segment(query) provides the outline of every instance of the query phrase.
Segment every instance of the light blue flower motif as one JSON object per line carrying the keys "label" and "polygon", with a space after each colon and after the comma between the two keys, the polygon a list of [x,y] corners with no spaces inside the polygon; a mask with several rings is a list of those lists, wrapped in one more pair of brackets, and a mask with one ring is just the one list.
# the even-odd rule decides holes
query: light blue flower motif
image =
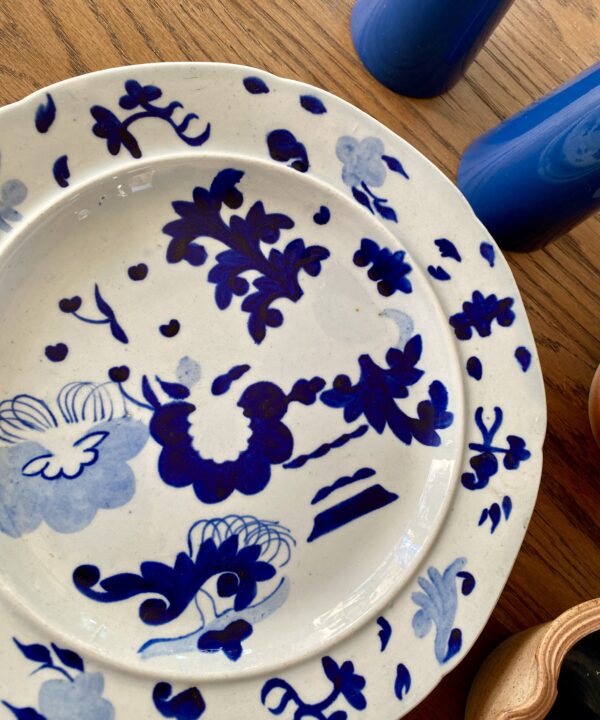
{"label": "light blue flower motif", "polygon": [[383,142],[379,138],[368,137],[360,141],[350,136],[341,136],[337,142],[336,153],[339,160],[343,163],[342,176],[343,182],[350,187],[359,186],[363,183],[369,186],[376,187],[383,185],[386,175],[386,168],[382,159],[384,152]]}
{"label": "light blue flower motif", "polygon": [[[14,538],[33,531],[44,521],[57,532],[68,533],[80,531],[91,523],[99,509],[112,509],[126,504],[135,494],[135,477],[127,462],[141,451],[148,439],[148,429],[143,423],[128,416],[121,397],[112,384],[72,383],[62,389],[57,398],[55,411],[43,401],[30,395],[20,395],[0,403],[0,474],[0,531]],[[122,416],[114,416],[115,402],[121,402]]]}
{"label": "light blue flower motif", "polygon": [[112,703],[102,697],[104,686],[104,679],[102,673],[80,673],[73,680],[59,679],[53,679],[45,681],[40,689],[38,702],[40,711],[47,720],[112,720],[116,717]]}

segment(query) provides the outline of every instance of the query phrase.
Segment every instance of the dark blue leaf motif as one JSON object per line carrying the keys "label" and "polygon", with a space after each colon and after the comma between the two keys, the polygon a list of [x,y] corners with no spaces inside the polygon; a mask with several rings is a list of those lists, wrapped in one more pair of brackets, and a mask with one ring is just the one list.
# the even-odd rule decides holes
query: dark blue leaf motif
{"label": "dark blue leaf motif", "polygon": [[385,204],[386,201],[382,201],[378,199],[374,199],[374,205],[375,209],[379,215],[385,219],[390,221],[397,222],[397,217],[396,213],[393,208]]}
{"label": "dark blue leaf motif", "polygon": [[455,245],[449,240],[445,238],[439,238],[434,241],[434,244],[438,247],[440,254],[442,258],[451,258],[456,260],[457,262],[461,262],[462,259]]}
{"label": "dark blue leaf motif", "polygon": [[427,570],[428,578],[418,577],[418,583],[422,591],[413,593],[411,597],[414,603],[420,608],[413,617],[412,624],[416,637],[423,639],[430,631],[433,624],[436,628],[434,648],[436,658],[440,664],[446,663],[460,651],[462,643],[462,632],[453,626],[458,607],[457,579],[461,579],[460,588],[462,595],[469,595],[475,587],[475,579],[471,573],[461,571],[466,563],[466,558],[458,558],[449,565],[442,574],[434,566]]}
{"label": "dark blue leaf motif", "polygon": [[316,224],[320,225],[324,225],[328,223],[331,217],[331,212],[327,206],[321,205],[319,211],[313,215],[313,219]]}
{"label": "dark blue leaf motif", "polygon": [[390,624],[382,615],[377,619],[377,623],[380,628],[378,635],[380,639],[381,644],[380,651],[384,652],[388,644],[392,634],[392,629]]}
{"label": "dark blue leaf motif", "polygon": [[358,187],[352,186],[352,193],[354,197],[358,202],[369,210],[373,215],[374,213],[372,206],[371,208],[371,203],[367,194],[357,188]]}
{"label": "dark blue leaf motif", "polygon": [[173,688],[168,682],[159,682],[154,687],[152,696],[155,707],[161,714],[164,718],[171,718],[175,720],[198,720],[202,715],[206,709],[206,705],[201,693],[196,687],[191,687],[172,697]]}
{"label": "dark blue leaf motif", "polygon": [[482,437],[482,443],[469,443],[469,449],[476,451],[478,454],[470,458],[469,463],[474,472],[463,473],[461,480],[462,485],[469,490],[477,490],[487,487],[491,478],[498,472],[499,466],[496,455],[504,455],[503,464],[507,470],[514,470],[531,457],[531,453],[527,448],[524,439],[518,436],[510,435],[506,436],[507,447],[499,447],[494,444],[494,440],[503,422],[503,415],[502,408],[494,407],[494,421],[488,428],[483,418],[483,407],[478,407],[475,413],[475,421]]}
{"label": "dark blue leaf motif", "polygon": [[68,165],[68,159],[67,155],[61,155],[55,162],[53,166],[53,175],[55,180],[60,187],[65,188],[69,186],[70,171]]}
{"label": "dark blue leaf motif", "polygon": [[153,390],[147,377],[144,375],[142,379],[142,392],[145,399],[155,410],[161,408],[161,404]]}
{"label": "dark blue leaf motif", "polygon": [[371,266],[368,272],[368,278],[377,283],[378,292],[385,297],[392,295],[396,290],[407,294],[412,292],[412,285],[408,277],[412,269],[411,265],[405,261],[406,251],[400,250],[393,252],[386,248],[380,248],[376,242],[367,238],[362,238],[360,249],[356,251],[353,257],[353,263],[359,267]]}
{"label": "dark blue leaf motif", "polygon": [[13,713],[14,717],[18,720],[46,720],[46,717],[37,712],[33,707],[18,708],[12,705],[6,701],[2,701],[2,704],[9,710]]}
{"label": "dark blue leaf motif", "polygon": [[324,656],[322,660],[323,672],[332,685],[332,689],[329,695],[321,701],[316,703],[308,703],[300,698],[297,692],[289,682],[280,678],[272,678],[265,683],[261,692],[261,702],[266,705],[267,700],[274,690],[283,691],[278,704],[272,707],[267,706],[272,715],[281,715],[290,703],[296,706],[293,719],[298,720],[309,718],[317,720],[346,720],[347,712],[339,710],[327,716],[325,712],[342,696],[354,710],[363,711],[368,705],[363,693],[367,680],[356,672],[352,661],[344,661],[341,666],[329,656]]}
{"label": "dark blue leaf motif", "polygon": [[170,398],[179,400],[187,398],[190,394],[190,389],[186,386],[181,384],[162,381],[157,375],[156,379],[162,389]]}
{"label": "dark blue leaf motif", "polygon": [[394,688],[396,696],[399,700],[403,700],[410,690],[411,686],[411,676],[409,670],[404,664],[400,663],[397,667],[395,684]]}
{"label": "dark blue leaf motif", "polygon": [[260,77],[254,76],[251,76],[244,78],[243,83],[245,88],[249,93],[254,94],[264,94],[269,93],[269,89],[266,83]]}
{"label": "dark blue leaf motif", "polygon": [[329,407],[343,408],[345,422],[352,422],[363,415],[372,427],[381,434],[387,425],[402,442],[410,444],[413,438],[423,445],[438,446],[442,440],[436,431],[450,426],[453,421],[453,414],[447,411],[448,395],[445,386],[439,381],[433,381],[429,387],[429,400],[421,401],[417,406],[417,418],[411,418],[398,407],[395,400],[408,397],[408,387],[416,383],[424,373],[416,367],[422,353],[422,342],[419,334],[408,341],[404,349],[390,348],[386,355],[387,369],[380,367],[367,355],[359,356],[360,378],[354,386],[347,375],[337,375],[332,388],[321,393],[321,401]]}
{"label": "dark blue leaf motif", "polygon": [[468,375],[478,381],[482,378],[483,369],[482,364],[479,358],[475,356],[470,356],[467,361],[466,368]]}
{"label": "dark blue leaf motif", "polygon": [[435,279],[441,281],[447,281],[451,279],[451,277],[447,271],[440,266],[436,266],[430,265],[427,268],[428,273]]}
{"label": "dark blue leaf motif", "polygon": [[21,643],[13,636],[13,641],[18,648],[25,657],[26,658],[31,661],[43,664],[52,664],[52,660],[50,650],[45,646],[41,644],[36,644],[26,645]]}
{"label": "dark blue leaf motif", "polygon": [[120,342],[127,344],[128,342],[128,338],[117,320],[114,312],[111,306],[104,299],[101,294],[98,284],[95,284],[95,299],[98,310],[103,314],[108,321],[112,335]]}
{"label": "dark blue leaf motif", "polygon": [[74,651],[67,649],[61,649],[52,642],[51,647],[61,663],[66,667],[78,670],[80,672],[84,672],[84,663],[81,657]]}
{"label": "dark blue leaf motif", "polygon": [[326,108],[322,101],[318,97],[311,95],[300,95],[300,103],[302,107],[310,113],[318,115],[323,114],[327,112]]}
{"label": "dark blue leaf motif", "polygon": [[307,152],[305,147],[289,130],[283,129],[277,129],[270,132],[267,136],[267,143],[270,155],[275,160],[279,162],[290,163],[289,166],[301,172],[307,172],[309,168],[309,162]]}
{"label": "dark blue leaf motif", "polygon": [[244,374],[250,370],[250,366],[246,364],[233,366],[226,374],[218,376],[213,382],[211,386],[211,393],[216,396],[222,395],[228,392],[233,382],[241,378]]}
{"label": "dark blue leaf motif", "polygon": [[[139,608],[139,618],[148,625],[161,625],[169,623],[180,616],[193,601],[197,593],[210,578],[218,577],[217,588],[220,597],[232,597],[234,610],[239,611],[248,607],[256,597],[258,584],[274,577],[277,571],[271,564],[259,559],[263,551],[262,545],[250,544],[240,548],[238,535],[233,534],[218,546],[212,537],[201,544],[195,557],[181,552],[177,555],[173,566],[154,561],[141,562],[139,575],[132,573],[120,573],[101,579],[100,569],[93,565],[78,566],[73,573],[74,586],[85,596],[98,602],[108,603],[119,602],[140,595],[162,596],[165,600],[153,598],[143,601]],[[93,588],[99,583],[101,590]]]}
{"label": "dark blue leaf motif", "polygon": [[496,320],[499,325],[505,327],[511,326],[515,319],[515,312],[511,309],[514,302],[513,298],[507,297],[499,300],[494,293],[486,297],[479,291],[473,291],[472,300],[463,302],[463,311],[451,316],[449,321],[455,332],[456,337],[461,340],[467,340],[471,338],[474,330],[482,337],[486,337],[491,334],[493,321]]}
{"label": "dark blue leaf motif", "polygon": [[121,146],[125,147],[134,158],[140,158],[142,154],[141,150],[134,136],[127,130],[127,126],[118,119],[114,113],[104,107],[95,105],[89,110],[95,122],[92,128],[92,132],[98,137],[107,140],[107,148],[110,154],[115,155],[119,153]]}
{"label": "dark blue leaf motif", "polygon": [[[296,302],[304,295],[298,279],[301,270],[314,277],[320,274],[322,261],[329,257],[329,250],[317,245],[307,247],[301,237],[289,242],[283,251],[273,248],[267,256],[260,244],[273,245],[280,239],[281,231],[294,227],[293,219],[282,213],[266,213],[262,201],[255,202],[244,217],[232,215],[227,225],[220,215],[222,204],[229,201],[231,207],[238,207],[244,198],[236,186],[243,176],[241,171],[226,169],[216,176],[209,190],[198,187],[194,189],[192,202],[174,201],[173,208],[180,217],[164,226],[163,231],[172,238],[167,249],[167,261],[172,264],[185,260],[194,264],[202,264],[207,257],[205,248],[192,242],[200,237],[213,237],[228,248],[216,256],[216,263],[208,275],[208,281],[216,285],[215,300],[218,308],[224,310],[230,305],[234,296],[245,297],[240,308],[249,314],[248,331],[257,344],[263,341],[268,327],[274,328],[283,324],[283,315],[280,310],[271,307],[272,303],[281,298]],[[252,281],[254,290],[250,293],[250,283],[242,274],[257,271],[259,276]],[[195,255],[190,258],[191,249]]]}
{"label": "dark blue leaf motif", "polygon": [[129,129],[131,125],[140,120],[150,118],[160,119],[168,123],[183,142],[193,147],[201,146],[209,139],[211,127],[209,122],[200,134],[194,136],[186,134],[191,121],[198,119],[196,113],[188,113],[181,122],[177,123],[173,120],[173,115],[176,110],[183,107],[180,102],[174,101],[164,108],[152,104],[162,96],[162,91],[154,85],[143,86],[135,80],[130,79],[125,82],[125,93],[118,102],[121,108],[128,111],[138,110],[122,121],[110,110],[102,106],[95,105],[89,110],[95,122],[92,128],[93,133],[98,137],[107,140],[107,150],[113,155],[118,155],[122,146],[135,158],[140,158],[142,154],[139,144]]}
{"label": "dark blue leaf motif", "polygon": [[497,528],[502,518],[502,514],[504,514],[504,518],[508,521],[512,510],[512,502],[509,496],[504,496],[501,507],[498,503],[493,503],[487,508],[483,508],[478,524],[480,526],[484,525],[487,520],[490,519],[490,533],[493,534]]}
{"label": "dark blue leaf motif", "polygon": [[480,245],[480,254],[489,264],[493,269],[495,262],[495,252],[494,248],[492,244],[483,241]]}
{"label": "dark blue leaf motif", "polygon": [[56,108],[55,103],[52,97],[49,93],[46,93],[46,102],[40,104],[37,108],[35,116],[35,125],[38,132],[46,134],[54,122],[56,117]]}
{"label": "dark blue leaf motif", "polygon": [[241,656],[243,652],[242,643],[254,632],[251,624],[244,620],[236,620],[228,625],[222,630],[217,630],[209,631],[200,636],[197,645],[199,650],[212,653],[222,650],[225,655],[232,661],[237,661]]}
{"label": "dark blue leaf motif", "polygon": [[395,172],[400,174],[407,179],[409,179],[409,176],[405,170],[401,163],[397,158],[385,154],[380,157],[386,164],[391,171]]}
{"label": "dark blue leaf motif", "polygon": [[515,356],[523,372],[527,372],[531,364],[532,356],[530,352],[527,348],[523,346],[519,346],[515,351]]}

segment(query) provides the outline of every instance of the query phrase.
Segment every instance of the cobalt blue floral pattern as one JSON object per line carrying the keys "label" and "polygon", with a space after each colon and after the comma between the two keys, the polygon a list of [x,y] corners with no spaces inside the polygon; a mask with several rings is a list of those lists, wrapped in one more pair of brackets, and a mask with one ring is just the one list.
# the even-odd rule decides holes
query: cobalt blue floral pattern
{"label": "cobalt blue floral pattern", "polygon": [[[209,189],[198,187],[194,188],[192,201],[175,201],[172,207],[180,217],[164,226],[163,231],[172,238],[167,251],[167,262],[174,263],[185,261],[195,266],[203,265],[208,257],[206,249],[195,241],[201,237],[210,237],[222,243],[228,249],[216,255],[216,263],[209,272],[208,280],[216,285],[215,300],[219,309],[224,310],[230,306],[233,296],[244,297],[241,309],[249,314],[248,331],[257,344],[263,342],[268,327],[275,328],[282,325],[284,318],[280,310],[270,307],[275,300],[288,299],[296,304],[304,294],[298,280],[301,270],[314,278],[320,274],[322,261],[329,257],[329,250],[317,245],[307,247],[301,238],[290,241],[282,251],[273,247],[267,255],[262,247],[277,243],[283,230],[294,228],[294,221],[283,213],[267,213],[261,201],[255,202],[244,217],[233,215],[227,224],[221,217],[222,206],[239,209],[244,198],[237,186],[245,173],[234,169],[226,169],[216,175]],[[254,291],[249,294],[250,282],[242,276],[249,271],[257,271],[258,277],[253,281]]]}
{"label": "cobalt blue floral pattern", "polygon": [[360,249],[356,251],[353,257],[354,264],[359,267],[371,266],[367,274],[370,280],[377,282],[378,292],[383,296],[387,297],[398,291],[407,294],[412,293],[412,285],[407,276],[412,270],[411,265],[405,261],[405,251],[399,250],[393,252],[384,247],[380,248],[376,242],[367,238],[362,238]]}
{"label": "cobalt blue floral pattern", "polygon": [[371,137],[365,138],[361,141],[349,136],[339,137],[336,147],[336,155],[343,164],[342,171],[342,181],[351,188],[354,198],[373,214],[377,213],[383,218],[397,223],[397,215],[393,208],[387,204],[388,200],[375,194],[371,188],[383,186],[387,172],[386,168],[408,179],[409,177],[398,159],[385,154],[385,149],[383,143],[379,138]]}
{"label": "cobalt blue floral pattern", "polygon": [[472,574],[462,570],[467,562],[465,558],[458,558],[441,574],[434,566],[428,569],[428,579],[419,576],[418,583],[423,591],[412,593],[411,597],[414,603],[420,607],[413,617],[412,624],[416,637],[421,638],[426,637],[435,624],[435,639],[434,648],[436,658],[440,664],[444,664],[458,653],[462,646],[462,631],[453,627],[458,607],[458,596],[456,579],[460,579],[460,590],[463,596],[469,595],[475,587],[475,580]]}
{"label": "cobalt blue floral pattern", "polygon": [[270,156],[278,162],[285,163],[291,168],[303,173],[308,171],[310,166],[307,152],[305,146],[289,130],[281,128],[271,131],[267,136],[267,144]]}
{"label": "cobalt blue floral pattern", "polygon": [[[73,571],[73,581],[77,589],[89,599],[104,603],[120,602],[139,595],[158,595],[165,599],[144,599],[139,608],[139,617],[146,625],[163,626],[178,618],[193,603],[198,611],[200,626],[183,636],[154,638],[146,642],[137,652],[151,655],[180,652],[182,647],[208,652],[222,651],[231,660],[238,660],[242,653],[242,642],[252,634],[252,622],[265,617],[279,607],[287,595],[285,578],[276,579],[277,571],[289,562],[294,541],[289,531],[277,522],[261,521],[251,516],[230,515],[224,518],[198,521],[188,530],[188,551],[178,553],[173,566],[154,561],[143,561],[140,566],[140,574],[125,572],[102,579],[100,569],[94,565],[81,565]],[[205,587],[211,578],[216,578],[216,598]],[[227,600],[228,607],[219,613],[216,604],[216,599]],[[255,610],[262,604],[260,615]]]}
{"label": "cobalt blue floral pattern", "polygon": [[26,393],[0,402],[0,531],[14,538],[33,531],[44,521],[57,532],[68,533],[80,531],[91,523],[99,509],[117,508],[127,503],[135,494],[135,479],[128,462],[142,450],[148,438],[148,429],[141,423],[128,416],[123,400],[112,383],[99,384],[81,382],[67,384],[60,391],[53,406]]}
{"label": "cobalt blue floral pattern", "polygon": [[515,314],[512,308],[514,302],[513,298],[508,297],[499,300],[494,293],[486,297],[479,291],[473,291],[472,300],[463,302],[463,311],[452,315],[449,321],[455,332],[456,337],[461,340],[469,340],[475,331],[482,337],[491,336],[493,320],[497,321],[498,325],[505,327],[511,326],[515,319]]}
{"label": "cobalt blue floral pattern", "polygon": [[108,151],[113,155],[118,155],[122,146],[135,158],[140,158],[142,153],[137,140],[129,128],[138,121],[149,118],[160,119],[169,124],[181,140],[192,147],[199,147],[210,138],[211,127],[209,122],[200,134],[192,135],[187,133],[190,123],[199,118],[196,113],[188,113],[178,124],[173,118],[174,112],[184,106],[175,100],[165,107],[158,106],[154,103],[162,97],[162,90],[154,85],[143,86],[135,80],[128,80],[125,84],[125,93],[119,100],[120,107],[126,111],[139,110],[121,120],[108,108],[96,104],[89,110],[95,122],[92,128],[93,133],[98,137],[106,140]]}
{"label": "cobalt blue floral pattern", "polygon": [[503,422],[503,410],[498,407],[494,407],[494,419],[489,429],[484,420],[483,407],[478,407],[475,413],[475,422],[482,436],[482,443],[469,443],[469,449],[479,453],[469,459],[469,464],[473,471],[462,474],[461,481],[463,486],[470,490],[478,490],[487,487],[491,478],[498,472],[499,464],[496,455],[503,455],[503,464],[506,470],[517,470],[521,463],[529,459],[531,455],[523,438],[513,435],[506,436],[506,447],[499,447],[494,445],[494,440]]}
{"label": "cobalt blue floral pattern", "polygon": [[160,682],[155,685],[152,696],[155,707],[163,717],[178,720],[198,720],[202,715],[206,708],[206,704],[202,695],[197,687],[191,687],[181,692],[176,695],[172,696],[173,690],[171,684],[164,682]]}
{"label": "cobalt blue floral pattern", "polygon": [[298,379],[288,394],[272,382],[257,382],[250,385],[243,391],[237,405],[248,420],[251,433],[246,447],[235,460],[220,462],[204,457],[194,448],[189,417],[196,411],[196,405],[184,399],[177,399],[161,404],[146,380],[144,387],[144,395],[154,413],[149,425],[152,437],[162,447],[158,466],[159,474],[165,483],[174,487],[186,487],[192,485],[197,497],[204,503],[216,503],[225,500],[235,490],[247,495],[253,495],[262,491],[270,481],[272,465],[282,464],[290,458],[293,450],[293,436],[284,421],[289,405],[295,402],[305,405],[313,404],[326,383],[321,378],[315,377],[310,380]]}
{"label": "cobalt blue floral pattern", "polygon": [[[294,714],[294,720],[302,720],[306,718],[313,718],[317,720],[347,720],[348,715],[345,710],[338,710],[326,715],[330,707],[340,698],[344,698],[348,705],[355,710],[362,711],[368,706],[363,691],[366,685],[366,679],[356,672],[352,661],[344,661],[341,666],[330,656],[326,656],[321,659],[323,671],[332,686],[332,690],[323,700],[313,703],[309,703],[300,698],[297,692],[289,682],[280,678],[273,678],[267,681],[261,690],[261,700],[273,715],[281,715],[290,703],[296,706]],[[281,689],[284,693],[279,697],[279,701],[276,706],[267,705],[267,701],[273,692]]]}
{"label": "cobalt blue floral pattern", "polygon": [[17,720],[64,720],[68,718],[77,718],[77,720],[114,720],[115,712],[112,703],[103,697],[104,687],[104,676],[100,673],[86,672],[82,658],[76,653],[67,649],[61,649],[52,643],[50,647],[40,644],[25,645],[13,638],[15,644],[25,658],[38,666],[31,674],[43,672],[61,676],[46,680],[39,689],[38,702],[39,711],[31,707],[18,707],[6,700],[2,700],[2,704],[11,712]]}
{"label": "cobalt blue floral pattern", "polygon": [[449,427],[453,421],[453,414],[448,411],[448,393],[442,382],[435,380],[429,385],[429,400],[422,400],[417,406],[417,418],[411,417],[399,408],[395,400],[409,397],[409,387],[419,382],[424,372],[416,367],[422,352],[422,340],[419,334],[408,341],[404,349],[390,348],[385,355],[389,368],[381,368],[366,354],[359,356],[360,378],[354,386],[347,375],[337,375],[332,387],[321,394],[321,401],[330,407],[343,409],[345,421],[349,423],[364,415],[368,423],[380,435],[387,425],[398,439],[410,446],[413,439],[427,446],[440,446],[441,439],[437,431]]}

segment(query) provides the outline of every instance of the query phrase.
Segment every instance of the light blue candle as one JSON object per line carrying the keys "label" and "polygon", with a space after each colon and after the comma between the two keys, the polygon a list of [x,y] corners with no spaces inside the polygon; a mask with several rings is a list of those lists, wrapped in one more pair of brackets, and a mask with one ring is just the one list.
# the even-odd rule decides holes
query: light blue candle
{"label": "light blue candle", "polygon": [[582,220],[600,209],[600,62],[572,80],[476,140],[464,153],[458,172],[458,183],[474,210],[501,247],[512,250],[529,250],[543,245],[553,238],[566,232]]}

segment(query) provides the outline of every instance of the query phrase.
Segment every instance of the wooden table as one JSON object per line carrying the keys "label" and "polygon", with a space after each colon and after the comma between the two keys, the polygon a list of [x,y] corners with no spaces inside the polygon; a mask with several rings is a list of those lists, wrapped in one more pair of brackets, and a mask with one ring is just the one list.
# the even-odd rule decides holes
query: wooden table
{"label": "wooden table", "polygon": [[[461,153],[472,139],[600,58],[600,7],[597,0],[517,0],[463,81],[449,95],[421,102],[395,95],[378,84],[357,62],[348,32],[352,0],[66,0],[3,0],[0,6],[0,104],[12,102],[41,87],[71,76],[117,65],[175,60],[224,61],[260,66],[276,74],[316,84],[350,101],[402,135],[454,179]],[[463,714],[468,688],[483,658],[506,636],[554,617],[574,604],[600,595],[600,451],[594,447],[587,419],[587,391],[600,356],[600,220],[597,216],[542,251],[508,258],[527,307],[545,374],[549,418],[544,471],[537,506],[523,547],[504,592],[484,632],[467,657],[409,717],[413,720],[458,720]]]}

